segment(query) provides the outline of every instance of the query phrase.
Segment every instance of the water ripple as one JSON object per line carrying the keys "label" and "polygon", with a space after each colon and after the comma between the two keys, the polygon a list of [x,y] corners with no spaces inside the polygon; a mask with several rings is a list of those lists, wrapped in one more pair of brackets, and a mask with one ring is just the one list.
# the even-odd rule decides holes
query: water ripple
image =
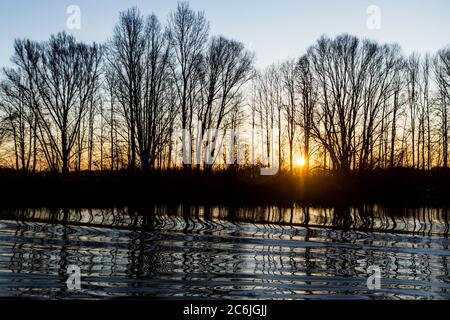
{"label": "water ripple", "polygon": [[[354,208],[306,208],[302,207],[282,208],[235,208],[187,206],[155,206],[145,210],[127,208],[99,209],[46,209],[0,209],[0,297],[26,297],[59,299],[70,298],[108,299],[129,297],[142,298],[277,299],[450,299],[448,213],[446,208],[388,209],[378,206]],[[67,265],[76,264],[82,269],[82,291],[69,291],[65,285]],[[366,284],[369,266],[379,266],[382,272],[381,289],[369,290]]]}

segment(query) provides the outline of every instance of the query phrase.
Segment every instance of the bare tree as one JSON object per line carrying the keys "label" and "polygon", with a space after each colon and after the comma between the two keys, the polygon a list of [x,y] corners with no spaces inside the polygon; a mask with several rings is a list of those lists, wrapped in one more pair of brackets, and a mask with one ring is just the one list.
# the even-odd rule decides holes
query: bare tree
{"label": "bare tree", "polygon": [[305,159],[305,172],[309,174],[311,153],[311,143],[313,131],[313,127],[314,113],[317,102],[317,90],[316,83],[313,77],[313,73],[308,56],[304,55],[298,60],[296,68],[296,86],[301,98],[300,99],[300,105],[297,122],[302,130],[303,134],[303,150],[302,152]]}
{"label": "bare tree", "polygon": [[395,66],[393,84],[392,118],[391,131],[391,137],[389,163],[390,168],[392,168],[396,165],[395,156],[396,146],[398,118],[401,108],[404,103],[402,100],[402,92],[404,84],[404,61],[400,56]]}
{"label": "bare tree", "polygon": [[77,43],[74,37],[63,32],[51,37],[48,43],[44,46],[41,60],[38,69],[37,86],[42,103],[41,107],[37,108],[37,113],[41,120],[40,124],[45,135],[54,147],[62,164],[62,173],[69,172],[69,164],[72,149],[80,132],[80,125],[89,108],[92,97],[95,93],[100,74],[99,69],[101,57],[101,48],[96,44],[89,46],[82,43]]}
{"label": "bare tree", "polygon": [[140,103],[137,105],[136,116],[136,125],[138,153],[140,157],[141,164],[143,169],[154,168],[157,159],[163,150],[163,145],[168,142],[168,124],[172,121],[175,114],[168,111],[171,101],[167,99],[171,83],[171,78],[170,68],[171,62],[170,49],[167,34],[163,32],[160,23],[155,15],[151,15],[147,19],[145,27],[144,40],[144,55],[142,69],[143,71],[141,89],[142,95]]}
{"label": "bare tree", "polygon": [[265,165],[269,166],[275,161],[273,149],[275,137],[273,135],[276,122],[280,122],[277,112],[281,111],[282,102],[281,99],[281,78],[279,68],[275,65],[271,65],[262,73],[258,74],[256,84],[256,94],[255,94],[258,119],[261,130],[261,163]]}
{"label": "bare tree", "polygon": [[4,71],[6,78],[0,85],[0,93],[3,98],[0,102],[0,108],[3,114],[4,133],[9,133],[13,141],[15,160],[15,169],[27,171],[33,166],[33,171],[35,170],[36,152],[37,154],[36,143],[36,118],[33,109],[32,100],[26,87],[26,81],[23,74],[20,73],[20,70],[10,69]]}
{"label": "bare tree", "polygon": [[296,82],[297,80],[296,65],[294,60],[287,60],[281,67],[282,78],[283,92],[283,108],[284,114],[286,121],[286,133],[288,138],[289,158],[289,170],[292,174],[293,170],[293,163],[294,143],[296,134],[296,130],[297,110],[297,95]]}
{"label": "bare tree", "polygon": [[142,77],[144,76],[143,65],[145,51],[145,26],[143,17],[137,8],[132,8],[120,13],[119,21],[114,28],[114,34],[108,45],[108,50],[107,59],[111,68],[115,74],[115,95],[123,110],[127,125],[128,132],[129,168],[133,171],[136,167],[136,154],[137,150],[136,141],[136,126],[137,110],[141,102],[141,89]]}
{"label": "bare tree", "polygon": [[[208,38],[209,28],[209,24],[206,19],[204,13],[191,11],[188,2],[181,2],[170,16],[168,24],[170,45],[172,45],[176,62],[172,69],[177,91],[178,101],[181,113],[181,123],[182,129],[187,129],[192,138],[192,128],[195,105],[199,94],[198,81],[199,79],[198,74],[199,66],[202,61],[202,54]],[[192,140],[188,141],[183,131],[182,141],[184,146],[189,146],[189,150],[192,150]],[[186,164],[186,168],[191,166]]]}
{"label": "bare tree", "polygon": [[[50,168],[54,170],[61,169],[63,173],[68,173],[71,157],[75,155],[72,151],[80,131],[80,127],[88,109],[90,99],[95,93],[100,74],[99,67],[101,56],[101,47],[95,44],[90,46],[76,41],[74,37],[65,33],[60,33],[52,36],[49,41],[40,45],[27,40],[17,40],[15,44],[15,53],[12,60],[18,72],[26,76],[26,84],[29,100],[28,104],[32,106],[33,114],[36,119],[36,129],[35,134],[38,138],[43,153]],[[13,72],[9,73],[11,79]]]}
{"label": "bare tree", "polygon": [[[408,73],[407,75],[408,83],[407,81],[408,97],[408,101],[410,113],[411,144],[412,160],[412,167],[414,168],[419,165],[415,158],[416,152],[415,153],[416,141],[416,132],[417,110],[418,91],[419,71],[419,57],[414,54],[408,58],[407,63],[407,69]],[[418,158],[420,156],[417,154]]]}
{"label": "bare tree", "polygon": [[362,84],[362,75],[365,71],[366,65],[362,65],[359,69],[353,68],[358,60],[358,52],[360,48],[359,39],[346,35],[342,35],[333,40],[322,37],[315,46],[311,47],[308,52],[318,83],[321,112],[316,113],[312,132],[328,152],[336,169],[345,174],[349,172],[352,158],[354,128],[356,127],[357,113],[361,99],[358,93]]}
{"label": "bare tree", "polygon": [[438,102],[437,105],[438,116],[440,124],[439,130],[441,135],[443,159],[443,165],[446,169],[448,166],[448,130],[449,126],[448,121],[449,106],[450,100],[450,48],[446,48],[439,51],[434,58],[434,62],[433,66],[435,81],[437,85],[438,94],[437,97]]}
{"label": "bare tree", "polygon": [[[229,40],[223,37],[212,38],[201,69],[201,73],[200,84],[202,89],[201,102],[198,107],[197,112],[197,117],[201,122],[200,135],[199,139],[203,140],[207,128],[213,128],[220,129],[231,123],[225,121],[227,117],[238,116],[241,98],[240,94],[242,86],[252,77],[253,63],[254,58],[252,54],[246,50],[243,44],[234,40]],[[212,153],[206,156],[213,159],[216,157],[217,137],[206,137],[206,145],[211,144],[209,149]],[[205,165],[205,168],[211,169],[211,165]]]}

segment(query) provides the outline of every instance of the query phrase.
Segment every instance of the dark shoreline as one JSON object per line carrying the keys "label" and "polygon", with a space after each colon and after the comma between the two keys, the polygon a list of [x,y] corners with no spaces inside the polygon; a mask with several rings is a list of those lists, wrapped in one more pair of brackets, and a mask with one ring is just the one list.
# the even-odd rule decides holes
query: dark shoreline
{"label": "dark shoreline", "polygon": [[371,204],[376,203],[397,206],[450,205],[450,169],[435,169],[428,172],[406,169],[395,169],[386,171],[374,171],[364,174],[352,174],[348,176],[334,175],[314,175],[307,177],[294,176],[284,173],[273,176],[260,176],[257,170],[224,171],[207,173],[194,171],[112,172],[91,172],[71,173],[65,176],[49,173],[40,173],[32,174],[9,170],[0,171],[1,207],[80,207],[145,206],[151,204],[159,204],[176,203],[206,205],[290,205],[294,203],[309,205],[346,205]]}

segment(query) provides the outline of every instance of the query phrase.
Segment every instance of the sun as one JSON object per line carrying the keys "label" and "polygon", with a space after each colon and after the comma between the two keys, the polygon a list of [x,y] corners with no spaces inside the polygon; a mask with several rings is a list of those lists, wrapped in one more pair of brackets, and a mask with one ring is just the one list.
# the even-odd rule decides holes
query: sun
{"label": "sun", "polygon": [[296,164],[298,167],[302,167],[305,166],[306,162],[306,159],[303,157],[301,156],[296,159]]}

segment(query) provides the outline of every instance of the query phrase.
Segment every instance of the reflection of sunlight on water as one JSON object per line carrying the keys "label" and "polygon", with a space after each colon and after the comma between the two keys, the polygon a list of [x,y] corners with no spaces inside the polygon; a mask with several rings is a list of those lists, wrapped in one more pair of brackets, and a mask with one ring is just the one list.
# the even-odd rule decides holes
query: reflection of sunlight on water
{"label": "reflection of sunlight on water", "polygon": [[[155,206],[141,211],[128,208],[67,210],[55,209],[0,210],[0,296],[43,296],[57,298],[72,297],[158,297],[261,298],[344,298],[350,296],[362,298],[449,298],[448,210],[440,208],[389,209],[378,206],[319,208],[295,206],[291,208],[262,207]],[[69,292],[65,289],[65,268],[71,264],[80,265],[84,280],[81,293]],[[382,290],[368,291],[365,282],[369,265],[379,265],[383,271]]]}
{"label": "reflection of sunlight on water", "polygon": [[[72,222],[78,225],[126,227],[142,226],[149,222],[156,223],[162,219],[166,224],[175,223],[199,223],[204,226],[208,227],[208,221],[234,221],[267,224],[288,225],[302,225],[353,229],[360,230],[372,230],[395,231],[417,233],[448,233],[449,210],[440,208],[394,209],[388,209],[374,205],[372,206],[323,208],[315,207],[306,207],[294,206],[290,208],[273,207],[231,208],[215,206],[211,207],[197,206],[175,206],[169,207],[159,206],[141,211],[134,211],[130,209],[84,209],[70,210],[70,214],[64,210],[39,210],[33,209],[17,211],[13,210],[2,210],[2,216],[19,217],[28,221],[50,221],[57,222],[64,221],[68,223]],[[179,217],[185,217],[180,222]]]}

